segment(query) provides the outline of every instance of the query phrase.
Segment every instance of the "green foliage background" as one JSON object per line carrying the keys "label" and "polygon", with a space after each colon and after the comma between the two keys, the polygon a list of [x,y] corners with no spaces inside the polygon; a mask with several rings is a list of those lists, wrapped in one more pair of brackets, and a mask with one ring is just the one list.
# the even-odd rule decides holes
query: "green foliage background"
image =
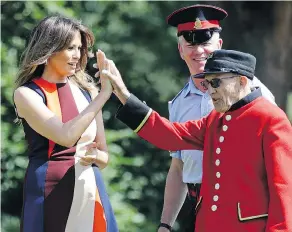
{"label": "green foliage background", "polygon": [[[22,127],[14,123],[15,115],[12,99],[13,86],[21,53],[24,49],[30,32],[36,23],[47,15],[60,14],[79,19],[93,30],[96,37],[95,49],[99,48],[106,52],[107,56],[115,61],[131,91],[141,99],[146,100],[148,105],[155,109],[164,116],[168,117],[167,101],[173,98],[186,82],[188,75],[187,68],[177,52],[177,45],[176,30],[167,26],[165,20],[166,16],[174,10],[198,2],[157,2],[135,1],[76,1],[72,2],[60,1],[14,1],[1,1],[1,8],[1,115],[2,119],[1,136],[2,153],[1,162],[1,193],[2,221],[1,232],[12,232],[19,231],[19,220],[22,203],[22,185],[26,167],[28,162]],[[146,232],[155,231],[160,218],[163,203],[164,185],[170,161],[168,152],[157,149],[139,138],[122,124],[113,117],[118,105],[118,100],[113,97],[106,105],[103,111],[107,140],[111,156],[109,165],[103,172],[104,177],[118,223],[121,232]],[[228,48],[244,48],[258,57],[262,57],[259,50],[248,50],[249,43],[232,43],[234,36],[231,31],[239,25],[230,24],[226,34],[222,33]],[[248,13],[254,6],[227,2],[214,4],[238,9],[244,6]],[[274,5],[266,3],[264,7],[272,11]],[[231,13],[229,20],[241,20]],[[287,99],[287,89],[281,93]],[[279,104],[285,109],[286,100]],[[245,41],[253,37],[247,33]],[[264,64],[259,69],[263,70]],[[179,225],[175,226],[179,231]]]}

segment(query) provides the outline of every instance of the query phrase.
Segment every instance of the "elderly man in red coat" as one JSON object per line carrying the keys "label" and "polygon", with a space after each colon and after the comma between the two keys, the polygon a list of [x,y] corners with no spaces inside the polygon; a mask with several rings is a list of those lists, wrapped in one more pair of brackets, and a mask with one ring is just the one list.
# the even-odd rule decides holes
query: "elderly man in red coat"
{"label": "elderly man in red coat", "polygon": [[217,50],[209,56],[203,74],[197,76],[198,78],[205,77],[204,82],[212,98],[215,109],[205,118],[184,123],[171,123],[154,111],[128,91],[122,80],[120,75],[113,62],[106,59],[102,52],[98,53],[99,63],[102,73],[102,81],[109,77],[116,94],[123,105],[117,112],[117,117],[146,140],[160,148],[167,150],[197,149],[204,151],[203,160],[203,177],[200,198],[196,208],[197,217],[196,226],[196,232],[292,232],[292,129],[291,124],[282,110],[261,96],[261,89],[251,89],[248,84],[254,77],[256,58],[250,54],[228,50]]}

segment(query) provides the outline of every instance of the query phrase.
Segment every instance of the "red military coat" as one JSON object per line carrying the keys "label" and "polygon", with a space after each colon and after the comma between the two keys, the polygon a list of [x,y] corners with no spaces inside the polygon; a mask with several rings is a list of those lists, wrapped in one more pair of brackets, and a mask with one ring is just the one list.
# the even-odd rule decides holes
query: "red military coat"
{"label": "red military coat", "polygon": [[280,231],[292,232],[292,129],[291,124],[282,110],[261,97],[257,97],[257,93],[253,93],[251,99],[241,102],[235,110],[224,113],[219,113],[214,110],[209,116],[200,120],[191,121],[184,123],[171,123],[152,110],[132,95],[125,106],[119,110],[117,116],[138,133],[141,137],[160,148],[167,150],[200,149],[204,150],[203,161],[203,176],[200,199],[197,208],[196,232],[276,232]]}

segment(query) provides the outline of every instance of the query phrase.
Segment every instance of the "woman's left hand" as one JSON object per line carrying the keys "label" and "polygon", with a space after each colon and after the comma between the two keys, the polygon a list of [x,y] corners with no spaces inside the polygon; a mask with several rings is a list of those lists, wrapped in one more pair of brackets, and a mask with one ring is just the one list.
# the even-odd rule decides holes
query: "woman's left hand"
{"label": "woman's left hand", "polygon": [[90,143],[92,144],[87,145],[87,150],[86,155],[80,158],[80,164],[84,166],[95,164],[102,169],[103,168],[107,165],[108,158],[108,154],[104,151],[102,151],[98,149],[98,144],[95,142]]}

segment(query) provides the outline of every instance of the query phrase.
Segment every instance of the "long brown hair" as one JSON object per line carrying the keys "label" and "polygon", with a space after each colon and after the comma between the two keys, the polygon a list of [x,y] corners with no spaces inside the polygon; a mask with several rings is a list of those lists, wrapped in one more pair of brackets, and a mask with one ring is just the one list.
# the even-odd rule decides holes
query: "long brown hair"
{"label": "long brown hair", "polygon": [[54,53],[64,50],[69,46],[73,39],[75,32],[79,31],[81,35],[82,48],[81,49],[81,56],[77,66],[75,74],[69,78],[82,88],[91,92],[95,89],[92,79],[85,71],[89,49],[94,45],[94,35],[90,30],[79,21],[61,16],[49,16],[40,21],[32,31],[26,48],[21,57],[21,62],[18,74],[15,83],[17,88],[37,77],[41,77],[43,73],[46,61]]}

